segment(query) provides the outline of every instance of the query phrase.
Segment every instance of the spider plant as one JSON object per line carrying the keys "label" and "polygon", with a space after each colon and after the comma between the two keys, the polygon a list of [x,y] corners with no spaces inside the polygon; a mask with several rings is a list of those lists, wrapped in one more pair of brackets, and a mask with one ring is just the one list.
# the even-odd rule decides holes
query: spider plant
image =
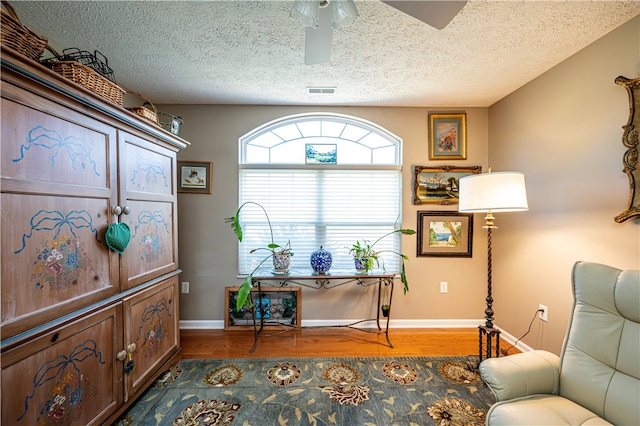
{"label": "spider plant", "polygon": [[359,260],[365,267],[364,271],[368,272],[374,268],[374,266],[379,266],[380,254],[386,252],[390,252],[400,256],[402,260],[400,277],[403,284],[404,293],[406,294],[409,289],[408,282],[406,275],[404,260],[410,260],[407,255],[391,250],[375,250],[374,246],[385,237],[397,233],[401,233],[407,235],[412,235],[416,233],[414,229],[398,228],[380,237],[371,244],[366,240],[360,241],[356,241],[351,247],[349,252],[354,258]]}
{"label": "spider plant", "polygon": [[237,237],[238,241],[242,242],[243,236],[243,232],[240,220],[240,212],[246,205],[251,204],[260,208],[264,213],[269,227],[271,242],[264,247],[260,247],[250,250],[251,254],[261,251],[267,251],[268,253],[258,264],[254,270],[245,278],[238,291],[238,297],[236,301],[236,310],[240,311],[244,306],[251,307],[253,306],[250,296],[252,288],[252,281],[254,273],[268,260],[277,255],[286,255],[293,256],[294,254],[290,246],[290,240],[282,246],[274,242],[272,225],[267,212],[263,206],[256,202],[251,201],[247,201],[238,208],[234,216],[225,218],[225,222],[229,223]]}

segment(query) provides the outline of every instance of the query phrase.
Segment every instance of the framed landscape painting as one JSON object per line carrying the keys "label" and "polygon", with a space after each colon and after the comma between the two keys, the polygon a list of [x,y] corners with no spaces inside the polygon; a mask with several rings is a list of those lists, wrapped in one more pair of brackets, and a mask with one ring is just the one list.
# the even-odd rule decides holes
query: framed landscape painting
{"label": "framed landscape painting", "polygon": [[429,115],[429,160],[465,160],[467,156],[466,125],[466,113],[453,113],[441,114],[433,113]]}
{"label": "framed landscape painting", "polygon": [[430,203],[434,204],[447,205],[458,204],[459,196],[459,182],[460,178],[473,174],[477,174],[481,172],[481,166],[461,167],[450,166],[432,167],[415,166],[414,187],[414,197],[413,204],[418,205]]}
{"label": "framed landscape painting", "polygon": [[462,213],[451,211],[418,211],[418,226],[417,235],[418,239],[417,250],[417,257],[472,257],[473,214],[469,213]]}

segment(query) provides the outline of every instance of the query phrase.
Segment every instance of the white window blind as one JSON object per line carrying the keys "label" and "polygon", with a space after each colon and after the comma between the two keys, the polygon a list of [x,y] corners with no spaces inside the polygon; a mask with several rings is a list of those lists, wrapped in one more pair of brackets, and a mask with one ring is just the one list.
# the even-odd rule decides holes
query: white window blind
{"label": "white window blind", "polygon": [[[250,134],[240,140],[244,150],[241,154],[249,166],[240,165],[239,184],[239,205],[249,201],[259,203],[267,211],[273,230],[274,242],[283,247],[289,240],[294,254],[291,260],[291,269],[310,271],[310,254],[321,246],[333,254],[332,270],[353,270],[353,259],[349,252],[350,246],[358,240],[372,242],[400,226],[401,208],[401,168],[388,166],[399,161],[399,141],[382,132],[372,133],[370,127],[366,128],[367,139],[377,141],[372,151],[378,148],[383,137],[389,154],[376,165],[375,155],[368,156],[367,165],[351,161],[355,166],[334,165],[306,167],[300,165],[300,154],[304,165],[304,151],[293,149],[290,162],[283,162],[280,153],[276,162],[264,161],[265,167],[260,167],[252,154],[251,141],[258,139],[262,142],[256,147],[265,159],[275,158],[264,145],[275,147],[281,154],[288,144],[300,146],[300,134],[293,134],[290,141],[284,140],[282,128],[291,124],[285,120],[274,126],[272,136],[262,128],[253,140]],[[267,246],[271,241],[266,215],[258,206],[248,204],[242,210],[240,219],[243,229],[243,240],[239,245],[239,274],[250,274],[266,256],[267,252],[248,253],[253,249]],[[390,250],[401,253],[401,236],[396,233],[381,240],[376,246],[379,251]],[[399,273],[401,259],[394,253],[383,253],[381,265],[389,272]],[[310,119],[301,124],[298,116],[295,120],[298,127],[313,128],[309,121],[326,121],[328,117],[304,117]],[[336,143],[340,153],[341,139],[332,137],[331,143]],[[264,144],[265,139],[279,139],[277,144]],[[346,126],[342,117],[332,129],[339,125]],[[345,147],[353,145],[353,140],[344,140]],[[312,134],[314,144],[322,135]],[[269,260],[262,266],[271,268],[273,263]],[[357,123],[349,122],[349,128],[355,128]],[[330,128],[327,122],[317,128]]]}

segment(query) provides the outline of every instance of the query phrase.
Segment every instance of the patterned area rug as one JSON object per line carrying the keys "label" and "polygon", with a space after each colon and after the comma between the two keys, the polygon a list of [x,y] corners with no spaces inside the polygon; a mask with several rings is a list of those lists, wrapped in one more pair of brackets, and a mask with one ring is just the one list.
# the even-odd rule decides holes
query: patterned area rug
{"label": "patterned area rug", "polygon": [[486,410],[496,401],[464,357],[399,357],[395,358],[336,358],[184,360],[175,368],[161,377],[115,424],[119,426],[160,425],[192,426],[203,425],[279,426],[318,425],[363,426],[484,425]]}

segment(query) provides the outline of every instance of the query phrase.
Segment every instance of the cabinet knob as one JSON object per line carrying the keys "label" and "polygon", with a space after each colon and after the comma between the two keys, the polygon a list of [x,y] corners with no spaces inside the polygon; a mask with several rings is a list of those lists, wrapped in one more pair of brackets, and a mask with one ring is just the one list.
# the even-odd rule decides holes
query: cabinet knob
{"label": "cabinet knob", "polygon": [[136,348],[136,344],[134,343],[132,343],[127,346],[127,350],[130,354],[131,353],[135,352]]}
{"label": "cabinet knob", "polygon": [[117,354],[117,359],[120,361],[124,361],[126,359],[127,355],[127,351],[125,349]]}
{"label": "cabinet knob", "polygon": [[122,207],[118,205],[119,206],[114,206],[112,209],[112,214],[118,216],[124,213],[126,215],[130,214],[131,210],[129,206],[126,206]]}

